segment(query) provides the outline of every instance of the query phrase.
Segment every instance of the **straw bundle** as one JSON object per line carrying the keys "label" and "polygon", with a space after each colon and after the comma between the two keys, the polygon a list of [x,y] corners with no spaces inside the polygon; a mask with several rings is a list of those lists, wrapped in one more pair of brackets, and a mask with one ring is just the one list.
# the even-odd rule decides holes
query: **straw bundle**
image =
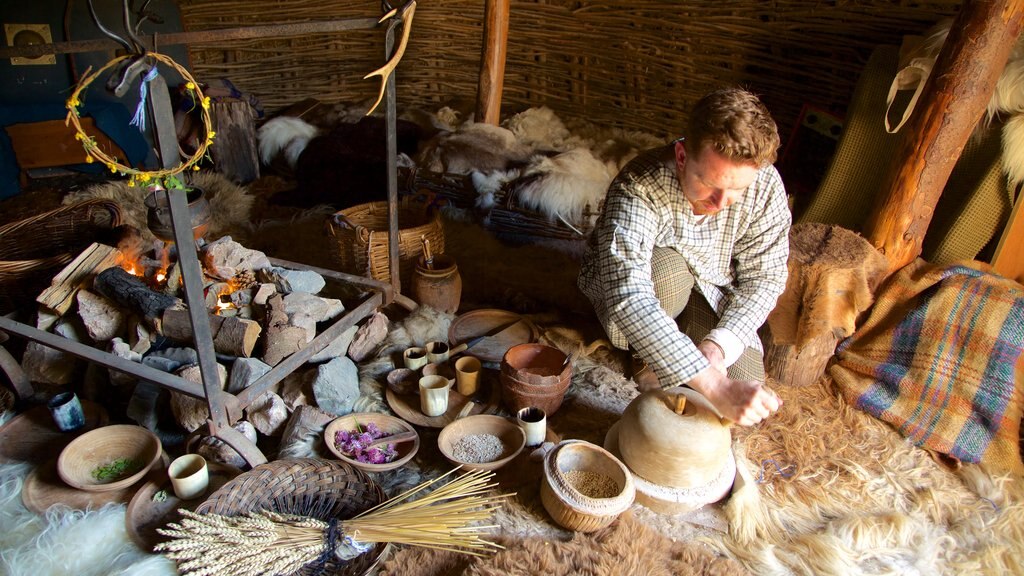
{"label": "straw bundle", "polygon": [[173,539],[154,548],[178,562],[183,574],[201,575],[248,576],[260,574],[289,574],[312,562],[326,562],[335,558],[352,559],[371,549],[375,543],[397,543],[451,551],[479,556],[502,547],[481,537],[485,530],[495,527],[479,523],[490,518],[503,499],[515,494],[488,494],[497,485],[491,482],[493,472],[474,471],[449,481],[419,499],[409,500],[454,473],[457,468],[436,479],[425,482],[350,519],[324,521],[315,518],[264,511],[258,511],[234,517],[217,514],[201,514],[180,510],[183,520],[157,532]]}

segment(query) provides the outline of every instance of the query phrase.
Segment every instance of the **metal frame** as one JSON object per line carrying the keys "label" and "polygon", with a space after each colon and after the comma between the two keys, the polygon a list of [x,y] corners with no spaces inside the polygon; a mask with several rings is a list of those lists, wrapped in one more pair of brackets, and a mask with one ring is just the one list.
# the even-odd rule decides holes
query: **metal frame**
{"label": "metal frame", "polygon": [[[236,396],[221,389],[212,335],[203,297],[202,270],[195,250],[179,250],[179,261],[202,378],[201,385],[182,378],[1,316],[0,330],[120,371],[171,390],[206,400],[210,416],[203,431],[227,444],[241,455],[251,467],[268,461],[256,445],[231,427],[243,416],[243,411],[265,392],[297,369],[346,330],[384,305],[394,302],[412,310],[416,304],[400,294],[398,243],[396,105],[394,74],[386,79],[385,96],[389,231],[390,283],[272,258],[271,262],[276,266],[313,271],[331,279],[363,286],[374,292],[303,347],[289,356]],[[195,246],[185,190],[168,190],[171,220],[178,247]],[[333,22],[335,28],[346,30],[378,28],[378,21],[370,19],[351,19]],[[385,32],[385,60],[389,59],[394,50],[394,31],[403,21],[398,17],[389,19]]]}

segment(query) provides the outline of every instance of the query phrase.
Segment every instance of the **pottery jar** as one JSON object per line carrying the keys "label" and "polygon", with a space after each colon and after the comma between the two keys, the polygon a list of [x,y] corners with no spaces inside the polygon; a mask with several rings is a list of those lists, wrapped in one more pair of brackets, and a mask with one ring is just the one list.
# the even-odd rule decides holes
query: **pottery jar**
{"label": "pottery jar", "polygon": [[454,259],[442,254],[432,256],[432,260],[429,264],[421,257],[417,262],[412,280],[412,298],[422,305],[428,305],[440,311],[448,313],[454,313],[458,310],[461,298],[462,288],[462,280]]}

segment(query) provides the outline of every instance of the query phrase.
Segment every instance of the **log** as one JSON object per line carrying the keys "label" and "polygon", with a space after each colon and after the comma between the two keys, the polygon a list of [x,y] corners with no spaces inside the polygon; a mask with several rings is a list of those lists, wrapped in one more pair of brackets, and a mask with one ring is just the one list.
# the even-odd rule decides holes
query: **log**
{"label": "log", "polygon": [[967,0],[960,9],[921,94],[916,110],[905,127],[883,184],[880,188],[876,206],[865,227],[865,235],[876,248],[888,257],[890,274],[908,264],[921,254],[923,241],[939,198],[968,138],[984,112],[1021,29],[1024,14],[1020,0]]}
{"label": "log", "polygon": [[823,375],[839,341],[853,333],[859,320],[872,304],[874,292],[886,274],[888,262],[869,242],[855,233],[837,226],[815,223],[801,223],[791,228],[787,286],[767,320],[768,334],[765,352],[765,368],[767,373],[783,384],[794,386],[806,386],[814,383]]}
{"label": "log", "polygon": [[509,28],[510,0],[486,0],[485,5],[484,46],[481,58],[481,70],[479,76],[476,117],[478,122],[498,125],[500,121],[501,103],[506,60],[508,34]]}
{"label": "log", "polygon": [[287,314],[284,310],[283,295],[276,294],[267,300],[266,323],[266,336],[264,340],[264,350],[263,361],[273,367],[286,357],[299,350],[307,343],[307,333],[305,329],[291,325]]}
{"label": "log", "polygon": [[[261,327],[257,322],[236,317],[226,317],[215,315],[208,315],[215,351],[222,354],[238,357],[250,357],[262,331]],[[185,342],[191,342],[194,338],[189,314],[187,310],[179,309],[168,309],[163,313],[162,322],[162,331],[163,335],[173,340]]]}
{"label": "log", "polygon": [[119,250],[103,244],[93,243],[83,251],[59,273],[53,279],[50,286],[43,291],[37,298],[37,302],[46,307],[58,315],[63,316],[75,301],[75,297],[80,288],[87,287],[97,274],[109,268],[118,266],[123,254]]}
{"label": "log", "polygon": [[96,276],[94,283],[94,288],[98,293],[132,311],[139,313],[148,320],[152,321],[160,317],[163,311],[179,303],[177,298],[152,290],[140,279],[118,266],[114,266],[105,270]]}
{"label": "log", "polygon": [[254,113],[251,106],[246,100],[226,98],[213,103],[212,108],[212,124],[216,135],[211,150],[216,171],[222,173],[234,183],[246,184],[255,180],[260,176]]}

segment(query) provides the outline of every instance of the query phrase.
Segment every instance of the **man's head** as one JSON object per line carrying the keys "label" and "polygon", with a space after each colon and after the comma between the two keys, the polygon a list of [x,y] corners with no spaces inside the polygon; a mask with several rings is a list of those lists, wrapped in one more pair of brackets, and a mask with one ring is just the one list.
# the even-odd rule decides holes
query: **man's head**
{"label": "man's head", "polygon": [[738,88],[728,88],[709,93],[698,102],[691,114],[687,138],[675,144],[676,166],[684,195],[697,215],[713,214],[736,202],[753,181],[761,168],[774,162],[780,142],[776,126],[763,104],[751,93]]}

